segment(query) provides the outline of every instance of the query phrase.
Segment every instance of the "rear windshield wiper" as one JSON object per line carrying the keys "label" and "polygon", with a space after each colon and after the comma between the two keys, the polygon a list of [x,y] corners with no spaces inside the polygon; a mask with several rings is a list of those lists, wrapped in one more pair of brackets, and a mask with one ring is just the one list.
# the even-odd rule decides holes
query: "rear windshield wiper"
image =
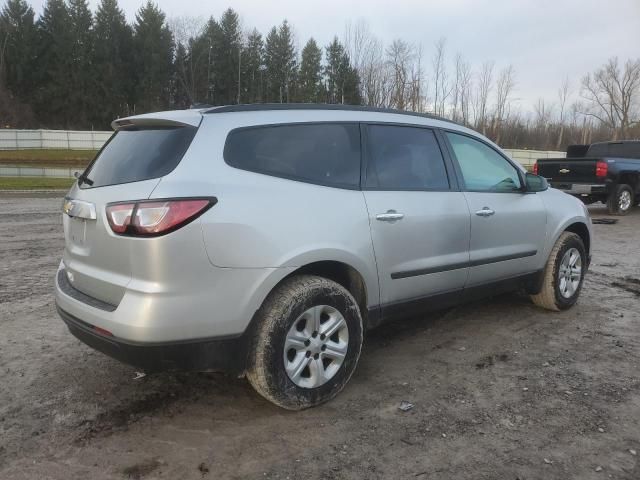
{"label": "rear windshield wiper", "polygon": [[86,173],[86,172],[77,176],[78,184],[79,186],[85,183],[90,186],[92,186],[94,184],[93,180],[89,179]]}

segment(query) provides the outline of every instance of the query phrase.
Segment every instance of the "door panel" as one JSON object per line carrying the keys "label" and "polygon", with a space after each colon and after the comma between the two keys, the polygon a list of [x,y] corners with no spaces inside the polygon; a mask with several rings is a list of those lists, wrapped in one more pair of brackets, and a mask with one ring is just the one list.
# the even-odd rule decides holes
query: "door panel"
{"label": "door panel", "polygon": [[367,204],[381,290],[381,303],[385,305],[462,289],[468,275],[469,211],[463,193],[451,190],[451,172],[447,168],[438,141],[432,129],[395,125],[367,125],[365,130],[366,146],[366,169],[364,194]]}
{"label": "door panel", "polygon": [[[540,258],[542,254],[546,225],[546,213],[544,205],[539,196],[535,194],[476,192],[465,192],[471,215],[470,258],[471,267],[467,286],[471,286],[535,271],[542,262]],[[477,215],[486,207],[496,213],[490,215]]]}
{"label": "door panel", "polygon": [[467,286],[475,286],[535,271],[540,265],[546,231],[546,208],[538,194],[524,192],[521,176],[518,169],[506,158],[491,146],[469,135],[447,132],[446,136],[459,169],[471,218],[470,241],[470,268]]}
{"label": "door panel", "polygon": [[[369,213],[372,236],[378,269],[381,293],[381,303],[386,304],[461,289],[467,280],[469,255],[469,211],[464,196],[461,192],[400,192],[364,191]],[[403,219],[384,221],[377,219],[377,215],[391,210],[403,214]]]}

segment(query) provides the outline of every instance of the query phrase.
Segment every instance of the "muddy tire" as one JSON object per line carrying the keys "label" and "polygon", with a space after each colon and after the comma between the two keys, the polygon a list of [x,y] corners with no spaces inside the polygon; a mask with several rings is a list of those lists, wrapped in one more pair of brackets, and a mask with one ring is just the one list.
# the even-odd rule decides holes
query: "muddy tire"
{"label": "muddy tire", "polygon": [[625,184],[621,184],[616,186],[607,199],[606,205],[609,214],[616,215],[627,215],[635,204],[634,193],[631,187]]}
{"label": "muddy tire", "polygon": [[559,237],[550,254],[544,269],[542,287],[539,293],[531,296],[533,303],[540,307],[554,311],[566,310],[575,304],[580,294],[588,264],[587,253],[582,239],[576,234],[564,231]]}
{"label": "muddy tire", "polygon": [[359,358],[363,340],[362,318],[357,302],[347,290],[333,281],[320,277],[308,275],[299,275],[286,280],[270,294],[257,314],[247,373],[247,378],[256,391],[266,399],[283,408],[290,410],[299,410],[315,406],[330,400],[342,390],[355,370]]}

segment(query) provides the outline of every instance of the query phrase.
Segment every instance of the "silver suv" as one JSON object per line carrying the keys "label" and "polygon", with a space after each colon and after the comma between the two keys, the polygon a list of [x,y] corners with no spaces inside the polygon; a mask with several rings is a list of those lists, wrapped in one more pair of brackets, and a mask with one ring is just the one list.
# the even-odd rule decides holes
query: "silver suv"
{"label": "silver suv", "polygon": [[55,280],[57,310],[73,334],[91,347],[149,372],[170,369],[219,370],[245,376],[262,396],[286,409],[303,409],[329,400],[343,388],[356,368],[365,330],[387,321],[509,290],[524,289],[538,306],[553,310],[567,309],[576,303],[589,262],[592,239],[590,217],[581,202],[548,186],[543,178],[527,173],[490,141],[465,127],[432,116],[358,107],[306,105],[243,105],[148,114],[113,121],[115,133],[80,177],[63,202],[66,249]]}

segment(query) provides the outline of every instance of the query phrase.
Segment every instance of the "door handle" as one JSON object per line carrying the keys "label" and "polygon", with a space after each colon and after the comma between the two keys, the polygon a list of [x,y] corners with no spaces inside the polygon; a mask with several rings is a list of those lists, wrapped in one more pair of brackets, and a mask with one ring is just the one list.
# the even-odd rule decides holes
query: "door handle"
{"label": "door handle", "polygon": [[400,220],[404,218],[404,214],[396,212],[395,210],[389,210],[385,213],[379,214],[376,215],[376,219],[380,221],[385,221],[390,222],[398,220]]}
{"label": "door handle", "polygon": [[487,217],[491,216],[495,214],[495,211],[487,207],[483,207],[482,209],[475,212],[477,216]]}

